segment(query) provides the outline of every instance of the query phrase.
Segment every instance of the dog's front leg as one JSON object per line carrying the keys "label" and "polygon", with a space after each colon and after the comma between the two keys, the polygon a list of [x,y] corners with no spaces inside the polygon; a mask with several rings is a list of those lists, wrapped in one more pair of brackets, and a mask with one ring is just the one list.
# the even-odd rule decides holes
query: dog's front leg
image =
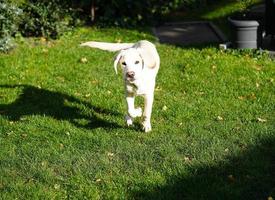
{"label": "dog's front leg", "polygon": [[134,103],[135,97],[132,95],[127,95],[126,97],[127,107],[128,115],[126,115],[125,119],[128,126],[132,125],[133,123],[133,118],[138,117],[140,117],[142,114],[142,109],[140,107],[136,109],[135,110]]}
{"label": "dog's front leg", "polygon": [[143,127],[144,131],[147,132],[151,131],[151,121],[150,123],[152,109],[154,96],[153,94],[147,94],[144,96],[145,100],[144,109],[143,118],[144,116]]}

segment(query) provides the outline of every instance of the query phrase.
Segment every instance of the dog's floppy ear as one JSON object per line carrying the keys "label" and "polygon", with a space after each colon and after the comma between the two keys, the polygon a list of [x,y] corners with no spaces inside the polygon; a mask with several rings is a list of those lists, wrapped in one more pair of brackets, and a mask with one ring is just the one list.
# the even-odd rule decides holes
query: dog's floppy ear
{"label": "dog's floppy ear", "polygon": [[137,50],[139,53],[144,62],[145,65],[150,68],[154,68],[156,65],[156,59],[154,55],[149,51],[151,50],[147,50],[143,48],[137,48]]}
{"label": "dog's floppy ear", "polygon": [[123,50],[122,50],[115,56],[114,61],[114,68],[117,75],[117,67],[118,61],[119,63],[123,55]]}

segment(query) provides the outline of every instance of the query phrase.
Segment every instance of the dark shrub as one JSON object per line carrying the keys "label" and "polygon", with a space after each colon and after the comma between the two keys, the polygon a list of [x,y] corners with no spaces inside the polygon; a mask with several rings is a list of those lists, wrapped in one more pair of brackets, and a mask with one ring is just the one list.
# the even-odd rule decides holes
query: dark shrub
{"label": "dark shrub", "polygon": [[[178,9],[183,8],[192,9],[200,7],[207,6],[208,3],[212,3],[219,0],[137,0],[94,0],[95,5],[96,9],[96,21],[100,24],[117,26],[115,25],[124,26],[128,26],[145,25],[157,23],[163,20],[162,16],[171,12]],[[86,4],[91,3],[92,0],[82,0],[80,1]]]}

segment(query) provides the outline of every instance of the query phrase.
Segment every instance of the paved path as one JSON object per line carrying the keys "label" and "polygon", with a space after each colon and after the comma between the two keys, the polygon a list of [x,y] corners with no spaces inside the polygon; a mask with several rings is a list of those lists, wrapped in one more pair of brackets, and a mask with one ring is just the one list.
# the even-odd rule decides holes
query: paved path
{"label": "paved path", "polygon": [[211,44],[215,43],[218,44],[227,41],[226,37],[222,33],[214,24],[210,22],[199,21],[195,21],[193,22],[186,22],[168,23],[161,26],[157,27],[154,28],[155,35],[159,38],[160,43],[165,43],[178,45],[185,46],[194,46],[206,44]]}

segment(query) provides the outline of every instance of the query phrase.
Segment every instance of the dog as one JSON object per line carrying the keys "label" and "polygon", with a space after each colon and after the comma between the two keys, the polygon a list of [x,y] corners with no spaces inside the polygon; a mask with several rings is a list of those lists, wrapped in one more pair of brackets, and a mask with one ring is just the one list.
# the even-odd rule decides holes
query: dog
{"label": "dog", "polygon": [[[82,43],[81,46],[86,46],[114,52],[118,52],[114,60],[114,68],[117,75],[117,65],[120,64],[123,70],[123,75],[125,86],[125,92],[127,107],[127,114],[125,117],[126,122],[128,126],[133,125],[134,118],[139,117],[143,117],[142,127],[145,132],[151,131],[151,116],[154,98],[154,93],[156,78],[160,65],[160,58],[155,46],[155,45],[150,42],[145,40],[141,40],[136,43],[117,43],[95,42],[94,41]],[[144,96],[144,113],[140,107],[135,108],[134,103],[136,96]]]}

